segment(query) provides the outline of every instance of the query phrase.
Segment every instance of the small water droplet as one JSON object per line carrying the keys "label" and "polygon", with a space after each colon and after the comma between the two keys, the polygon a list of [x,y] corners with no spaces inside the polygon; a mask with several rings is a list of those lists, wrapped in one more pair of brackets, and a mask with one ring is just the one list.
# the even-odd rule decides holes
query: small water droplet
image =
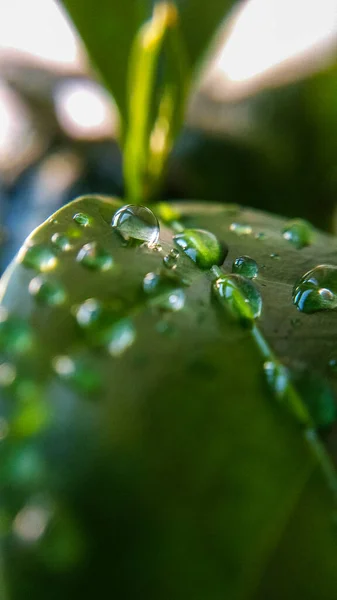
{"label": "small water droplet", "polygon": [[237,274],[227,275],[223,274],[214,281],[212,289],[215,296],[222,306],[227,309],[235,318],[244,323],[251,323],[261,315],[262,307],[262,299],[260,293],[252,282],[248,279]]}
{"label": "small water droplet", "polygon": [[329,310],[337,308],[337,267],[330,265],[319,265],[302,276],[295,285],[293,289],[293,301],[299,310],[306,313],[312,313],[323,310]]}
{"label": "small water droplet", "polygon": [[143,281],[143,286],[144,292],[148,295],[152,306],[166,310],[175,312],[180,310],[184,307],[185,301],[185,292],[179,287],[180,281],[175,278],[148,272]]}
{"label": "small water droplet", "polygon": [[58,306],[62,305],[65,301],[67,296],[65,290],[61,284],[57,281],[53,279],[49,280],[46,276],[38,276],[31,280],[29,286],[29,290],[30,294],[36,298],[39,302],[45,304],[49,306]]}
{"label": "small water droplet", "polygon": [[91,222],[91,219],[87,214],[80,212],[78,213],[77,213],[73,216],[73,220],[79,225],[83,227],[87,227],[89,226]]}
{"label": "small water droplet", "polygon": [[75,389],[80,392],[92,394],[100,390],[101,386],[101,378],[98,372],[94,369],[93,369],[88,360],[84,360],[80,358],[75,358],[65,355],[55,357],[52,363],[53,368],[61,380],[70,385]]}
{"label": "small water droplet", "polygon": [[308,221],[301,219],[295,219],[288,222],[282,230],[282,234],[285,239],[291,243],[298,249],[308,246],[312,243],[314,236],[314,230],[312,226]]}
{"label": "small water droplet", "polygon": [[131,347],[134,342],[136,338],[136,332],[133,324],[130,319],[125,318],[120,320],[116,323],[107,331],[105,335],[107,343],[107,347],[109,352],[112,356],[117,357],[121,356],[127,349]]}
{"label": "small water droplet", "polygon": [[310,417],[305,405],[302,402],[291,382],[290,376],[288,371],[281,363],[276,360],[270,360],[265,362],[263,367],[266,380],[276,400],[280,401],[289,412],[297,421],[303,425],[307,425],[310,420]]}
{"label": "small water droplet", "polygon": [[171,249],[169,253],[163,258],[163,263],[166,268],[174,270],[176,268],[178,261],[179,257],[179,253],[176,249]]}
{"label": "small water droplet", "polygon": [[135,241],[145,243],[150,247],[154,246],[158,243],[160,229],[158,220],[152,211],[146,207],[132,204],[123,207],[116,212],[112,221],[112,226],[120,235],[124,241],[129,242]]}
{"label": "small water droplet", "polygon": [[280,255],[276,253],[271,253],[270,256],[270,258],[278,260],[280,259]]}
{"label": "small water droplet", "polygon": [[174,242],[192,261],[196,263],[199,268],[204,269],[210,269],[214,265],[220,265],[223,263],[228,252],[228,248],[218,240],[216,236],[210,232],[202,229],[185,229],[183,232],[179,233],[172,238]]}
{"label": "small water droplet", "polygon": [[20,251],[18,255],[18,261],[22,263],[25,267],[34,269],[40,272],[47,272],[52,270],[56,267],[57,263],[57,258],[53,251],[47,246],[41,244],[41,245],[24,246]]}
{"label": "small water droplet", "polygon": [[101,271],[104,272],[109,270],[113,267],[114,263],[113,257],[106,251],[102,248],[95,242],[91,242],[83,246],[79,252],[77,258],[78,262],[79,262],[88,269]]}
{"label": "small water droplet", "polygon": [[248,225],[240,223],[234,222],[230,225],[230,230],[240,236],[251,235],[252,233],[252,227]]}
{"label": "small water droplet", "polygon": [[232,272],[237,273],[251,279],[258,275],[258,266],[255,260],[248,256],[241,256],[236,258],[232,266]]}
{"label": "small water droplet", "polygon": [[56,233],[52,235],[51,240],[52,244],[57,248],[62,251],[66,252],[71,250],[72,247],[69,238],[65,235],[60,233]]}

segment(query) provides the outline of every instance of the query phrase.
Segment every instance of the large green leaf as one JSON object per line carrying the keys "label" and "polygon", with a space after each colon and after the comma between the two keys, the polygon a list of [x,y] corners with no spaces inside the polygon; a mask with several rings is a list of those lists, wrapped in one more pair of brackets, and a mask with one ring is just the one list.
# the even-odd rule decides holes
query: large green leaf
{"label": "large green leaf", "polygon": [[[80,34],[94,64],[101,74],[107,86],[114,96],[123,116],[125,115],[128,102],[127,95],[126,78],[128,67],[128,63],[132,42],[141,24],[150,16],[152,2],[148,0],[101,0],[98,5],[94,0],[62,0]],[[206,6],[201,0],[177,0],[176,4],[180,12],[182,29],[190,64],[194,66],[206,48],[213,34],[228,10],[233,5],[233,0],[213,0]]]}
{"label": "large green leaf", "polygon": [[[337,585],[335,562],[337,540],[333,525],[335,500],[323,474],[322,461],[313,450],[310,436],[268,388],[263,373],[263,358],[250,330],[234,320],[212,299],[210,276],[182,253],[174,271],[176,285],[186,293],[185,305],[174,313],[163,309],[162,297],[149,300],[142,291],[143,278],[150,272],[162,272],[164,255],[172,248],[172,226],[161,223],[161,249],[125,245],[110,224],[121,201],[96,197],[80,199],[62,209],[33,234],[2,280],[1,346],[3,366],[0,375],[3,385],[2,414],[10,426],[1,444],[2,547],[9,600],[88,598],[107,593],[118,598],[205,599],[253,600],[306,599],[335,600]],[[294,279],[319,262],[333,261],[337,248],[335,239],[317,232],[314,244],[299,251],[280,235],[285,220],[237,207],[185,203],[178,206],[184,227],[205,227],[230,247],[222,270],[228,273],[237,255],[250,254],[261,267],[256,282],[265,303],[259,327],[275,352],[290,366],[304,365],[323,374],[334,347],[334,313],[300,314],[290,301]],[[111,335],[116,321],[120,331],[130,335],[130,318],[134,326],[135,339],[121,356],[111,356],[102,340],[78,325],[78,306],[89,299],[99,300],[107,311],[101,325]],[[82,246],[95,241],[114,261],[112,268],[91,270],[75,257],[83,256]],[[36,295],[39,259],[43,249],[46,280],[61,287],[66,295],[52,307],[47,295]],[[157,212],[168,220],[178,217],[162,206]],[[72,371],[70,358],[83,368]]]}

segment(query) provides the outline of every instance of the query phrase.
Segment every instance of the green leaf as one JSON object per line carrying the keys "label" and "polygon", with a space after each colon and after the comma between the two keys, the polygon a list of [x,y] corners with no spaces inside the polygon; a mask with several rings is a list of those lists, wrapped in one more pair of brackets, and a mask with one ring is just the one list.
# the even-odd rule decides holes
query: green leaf
{"label": "green leaf", "polygon": [[[299,250],[282,236],[285,220],[237,207],[201,203],[157,206],[156,211],[167,223],[161,222],[160,248],[140,245],[110,225],[121,204],[118,199],[83,197],[63,208],[33,234],[1,281],[0,339],[2,396],[1,411],[9,429],[1,443],[1,511],[8,526],[2,531],[4,568],[11,598],[88,598],[107,586],[112,596],[179,600],[183,598],[245,600],[312,599],[335,600],[337,573],[335,567],[337,539],[333,521],[336,500],[326,479],[327,455],[312,431],[308,431],[269,387],[262,371],[270,347],[282,362],[296,371],[300,365],[325,376],[334,346],[334,313],[301,314],[292,303],[291,292],[296,279],[319,262],[332,262],[337,250],[336,239],[317,232],[312,245]],[[257,345],[254,330],[240,323],[214,299],[210,275],[180,249],[178,260],[174,252],[173,236],[180,229],[207,229],[229,248],[221,270],[228,275],[237,256],[248,255],[256,260],[260,271],[254,283],[263,297],[262,317],[256,323],[263,336]],[[36,432],[27,432],[24,421],[28,403],[48,408],[49,416]],[[45,292],[63,289],[62,303],[52,303]],[[36,277],[54,283],[41,294]],[[12,420],[20,417],[21,429],[12,431]],[[27,526],[27,515],[33,517],[33,530]]]}

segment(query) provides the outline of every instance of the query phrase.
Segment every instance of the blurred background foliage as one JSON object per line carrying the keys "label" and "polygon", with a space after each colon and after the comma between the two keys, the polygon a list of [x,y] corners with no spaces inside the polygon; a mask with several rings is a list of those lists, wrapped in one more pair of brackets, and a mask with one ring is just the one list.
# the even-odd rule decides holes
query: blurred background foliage
{"label": "blurred background foliage", "polygon": [[[177,0],[188,61],[195,76],[183,130],[174,147],[169,163],[162,194],[163,198],[190,198],[242,204],[289,216],[302,216],[327,231],[336,231],[337,163],[337,83],[336,76],[337,0],[250,0],[234,3],[229,0]],[[62,205],[80,194],[96,192],[123,195],[121,151],[117,142],[120,122],[117,106],[125,123],[127,57],[132,39],[139,26],[150,13],[151,3],[140,0],[106,0],[99,3],[89,0],[65,0],[64,4],[71,15],[92,57],[91,61],[63,6],[54,0],[14,0],[0,6],[0,176],[1,270],[5,267],[29,232]]]}

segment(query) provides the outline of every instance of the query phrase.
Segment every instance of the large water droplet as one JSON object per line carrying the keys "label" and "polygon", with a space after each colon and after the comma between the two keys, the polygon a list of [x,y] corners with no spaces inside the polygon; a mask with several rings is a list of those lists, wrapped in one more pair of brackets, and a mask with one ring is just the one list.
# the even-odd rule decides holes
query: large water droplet
{"label": "large water droplet", "polygon": [[60,233],[56,233],[52,235],[51,241],[54,246],[60,250],[65,252],[70,251],[72,247],[69,238],[65,235]]}
{"label": "large water droplet", "polygon": [[293,301],[299,310],[306,313],[313,313],[322,310],[336,309],[337,305],[337,267],[330,265],[320,265],[304,274],[295,285],[293,289]]}
{"label": "large water droplet", "polygon": [[174,243],[192,260],[196,263],[199,268],[204,269],[208,269],[212,267],[212,265],[221,265],[224,261],[228,251],[227,247],[219,241],[215,235],[208,231],[200,229],[187,229],[182,232],[177,234],[173,238]]}
{"label": "large water droplet", "polygon": [[217,278],[213,283],[213,293],[222,306],[228,310],[236,319],[244,323],[251,323],[260,316],[262,309],[262,299],[260,293],[251,281],[237,274],[223,275]]}
{"label": "large water droplet", "polygon": [[26,267],[34,269],[40,272],[47,272],[52,270],[56,267],[57,263],[57,258],[53,251],[47,246],[40,244],[42,245],[34,245],[22,248],[18,255],[18,260]]}
{"label": "large water droplet", "polygon": [[232,266],[232,272],[239,274],[251,279],[257,276],[258,272],[258,266],[255,260],[248,256],[241,256],[236,258]]}
{"label": "large water droplet", "polygon": [[54,370],[60,378],[63,381],[74,387],[77,391],[92,394],[100,390],[101,386],[101,378],[98,372],[90,365],[89,361],[65,355],[55,357],[52,363]]}
{"label": "large water droplet", "polygon": [[134,241],[146,243],[150,247],[158,243],[159,235],[159,223],[156,217],[152,211],[146,207],[134,205],[126,205],[117,211],[114,216],[112,222],[112,226],[120,235],[125,241],[130,242]]}
{"label": "large water droplet", "polygon": [[78,262],[79,262],[88,269],[102,271],[107,271],[113,267],[114,263],[113,257],[106,251],[102,248],[95,242],[91,242],[83,246],[79,252],[77,258]]}
{"label": "large water droplet", "polygon": [[80,212],[74,215],[73,219],[76,223],[82,227],[87,227],[89,226],[91,222],[91,218],[87,214]]}
{"label": "large water droplet", "polygon": [[164,266],[169,269],[173,270],[176,268],[178,261],[179,257],[179,253],[176,249],[171,249],[170,251],[163,259]]}
{"label": "large water droplet", "polygon": [[314,229],[308,221],[300,219],[295,219],[288,222],[283,229],[282,232],[283,237],[290,242],[297,248],[300,249],[311,244],[313,240],[314,236]]}
{"label": "large water droplet", "polygon": [[185,303],[185,294],[179,285],[181,283],[175,278],[153,273],[148,273],[143,280],[143,288],[145,292],[149,297],[149,301],[152,306],[165,310],[176,312],[182,309]]}
{"label": "large water droplet", "polygon": [[31,280],[29,286],[29,290],[30,294],[36,298],[40,302],[49,306],[57,306],[61,305],[65,302],[66,298],[66,292],[61,283],[55,280],[49,280],[46,276],[38,276]]}

